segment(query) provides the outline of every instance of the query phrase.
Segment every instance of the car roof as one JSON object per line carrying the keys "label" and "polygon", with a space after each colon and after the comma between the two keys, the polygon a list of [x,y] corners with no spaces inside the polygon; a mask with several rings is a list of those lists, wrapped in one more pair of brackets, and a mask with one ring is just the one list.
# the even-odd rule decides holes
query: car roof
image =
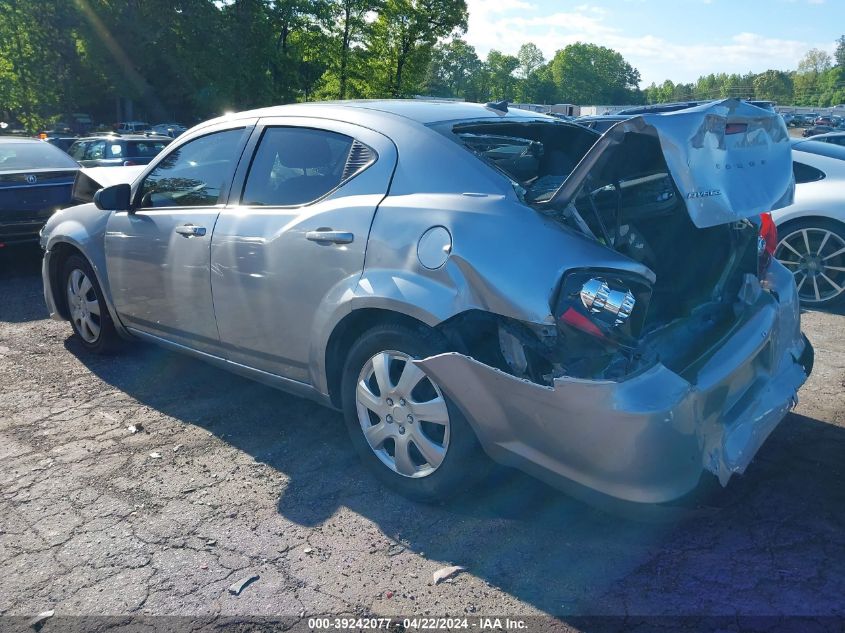
{"label": "car roof", "polygon": [[834,138],[845,137],[845,132],[830,132],[828,133],[821,134],[813,136],[813,140],[817,141],[823,138]]}
{"label": "car roof", "polygon": [[618,121],[630,119],[633,115],[607,114],[603,115],[586,115],[578,117],[574,120],[575,122],[584,121],[618,120]]}
{"label": "car roof", "polygon": [[616,114],[632,115],[654,113],[671,112],[694,107],[707,103],[707,101],[688,101],[686,102],[679,102],[655,104],[640,106],[635,106],[621,110]]}
{"label": "car roof", "polygon": [[535,120],[539,119],[554,120],[553,117],[515,108],[509,108],[504,112],[481,104],[464,102],[418,99],[397,99],[393,100],[367,100],[315,102],[275,106],[227,115],[214,120],[219,121],[242,118],[299,115],[305,116],[314,115],[326,116],[332,114],[340,115],[356,109],[402,117],[426,125],[455,120],[501,119],[516,120]]}
{"label": "car roof", "polygon": [[126,140],[136,141],[147,140],[153,140],[170,141],[174,140],[170,136],[151,134],[104,134],[100,135],[93,135],[79,138],[78,141],[105,140],[117,141]]}
{"label": "car roof", "polygon": [[814,140],[810,139],[795,140],[792,145],[793,150],[845,161],[845,147],[838,145]]}

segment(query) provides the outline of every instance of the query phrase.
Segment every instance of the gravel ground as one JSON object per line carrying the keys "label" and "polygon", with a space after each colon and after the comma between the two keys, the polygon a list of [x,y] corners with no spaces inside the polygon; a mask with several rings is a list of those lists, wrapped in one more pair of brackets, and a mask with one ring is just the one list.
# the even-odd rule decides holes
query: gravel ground
{"label": "gravel ground", "polygon": [[[723,490],[706,479],[686,506],[635,519],[594,509],[517,472],[503,471],[470,496],[436,507],[417,505],[381,488],[355,460],[338,414],[178,355],[140,344],[120,356],[105,358],[85,355],[66,324],[49,320],[42,301],[39,252],[5,249],[0,260],[0,615],[31,615],[51,608],[60,614],[280,615],[347,614],[558,615],[563,628],[582,628],[581,615],[778,615],[843,616],[845,577],[845,394],[845,323],[841,314],[806,312],[803,327],[816,348],[816,371],[800,393],[801,403],[768,440],[748,470]],[[467,568],[451,580],[434,586],[431,573],[448,564]],[[260,576],[237,596],[227,590],[233,581]]]}

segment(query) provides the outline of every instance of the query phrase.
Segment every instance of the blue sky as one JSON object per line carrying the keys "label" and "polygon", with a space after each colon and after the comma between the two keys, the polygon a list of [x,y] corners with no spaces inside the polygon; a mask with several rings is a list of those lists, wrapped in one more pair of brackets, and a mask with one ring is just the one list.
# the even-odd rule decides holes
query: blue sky
{"label": "blue sky", "polygon": [[801,57],[812,47],[834,52],[836,38],[845,33],[845,0],[603,0],[596,2],[561,0],[467,0],[470,13],[469,29],[465,37],[483,58],[492,48],[514,54],[523,42],[534,41],[549,59],[556,50],[576,41],[592,42],[618,50],[642,74],[643,86],[669,78],[675,81],[691,82],[703,74],[722,72],[760,72],[770,68],[787,70],[796,68]]}

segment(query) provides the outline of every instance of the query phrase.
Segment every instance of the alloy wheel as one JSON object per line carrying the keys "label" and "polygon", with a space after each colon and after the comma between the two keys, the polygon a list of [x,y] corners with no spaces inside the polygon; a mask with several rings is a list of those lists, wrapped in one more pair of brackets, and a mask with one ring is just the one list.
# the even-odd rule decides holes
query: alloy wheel
{"label": "alloy wheel", "polygon": [[410,356],[402,352],[390,350],[377,353],[364,364],[356,384],[356,402],[358,419],[366,441],[377,457],[390,469],[402,476],[417,478],[431,475],[442,463],[448,450],[450,435],[450,419],[446,402],[438,386],[420,369],[413,362]]}
{"label": "alloy wheel", "polygon": [[776,259],[794,274],[799,296],[801,301],[810,304],[826,303],[839,297],[845,290],[845,240],[836,233],[823,228],[801,228],[783,237],[779,243],[775,255]]}
{"label": "alloy wheel", "polygon": [[77,268],[73,270],[68,277],[67,286],[67,294],[68,306],[72,320],[78,333],[86,343],[92,344],[96,342],[100,335],[101,327],[100,308],[94,287],[85,272]]}

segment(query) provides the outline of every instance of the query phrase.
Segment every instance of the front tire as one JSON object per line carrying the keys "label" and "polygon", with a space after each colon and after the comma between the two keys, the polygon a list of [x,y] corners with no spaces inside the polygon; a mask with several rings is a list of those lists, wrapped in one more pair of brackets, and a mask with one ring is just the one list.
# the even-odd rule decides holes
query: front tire
{"label": "front tire", "polygon": [[116,330],[105,302],[102,290],[91,266],[83,256],[72,255],[63,263],[62,286],[72,327],[81,344],[88,350],[95,353],[110,353],[118,350],[121,345],[121,340]]}
{"label": "front tire", "polygon": [[366,331],[351,348],[344,367],[342,379],[342,400],[344,417],[353,445],[366,466],[386,485],[406,496],[419,501],[443,500],[469,487],[485,474],[487,461],[470,426],[458,410],[443,393],[439,386],[410,361],[448,351],[445,340],[434,331],[397,324],[384,324]]}

